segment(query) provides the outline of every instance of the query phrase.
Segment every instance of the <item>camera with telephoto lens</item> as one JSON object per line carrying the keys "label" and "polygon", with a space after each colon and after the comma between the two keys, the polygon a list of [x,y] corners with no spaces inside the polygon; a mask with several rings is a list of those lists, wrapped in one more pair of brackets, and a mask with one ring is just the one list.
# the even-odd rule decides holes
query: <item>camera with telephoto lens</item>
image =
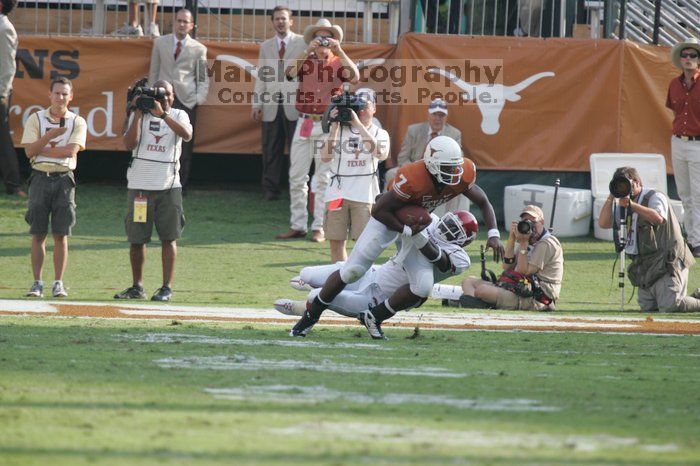
{"label": "camera with telephoto lens", "polygon": [[632,192],[632,180],[624,175],[620,175],[613,177],[609,185],[610,194],[619,199],[629,196]]}
{"label": "camera with telephoto lens", "polygon": [[[352,110],[357,114],[361,110],[365,109],[367,105],[367,101],[364,97],[360,97],[349,91],[349,84],[345,82],[343,93],[331,97],[331,102],[325,112],[322,119],[322,130],[327,134],[330,130],[330,123],[335,122],[339,122],[342,124],[348,124],[352,119]],[[335,118],[330,118],[330,113],[333,108],[337,108],[338,112]]]}
{"label": "camera with telephoto lens", "polygon": [[166,89],[162,87],[157,87],[139,86],[134,89],[134,96],[140,97],[136,103],[136,107],[143,112],[148,112],[155,107],[155,101],[157,100],[163,102],[167,93]]}
{"label": "camera with telephoto lens", "polygon": [[517,229],[520,234],[524,235],[531,234],[533,230],[534,226],[534,223],[529,220],[525,219],[521,219],[517,224]]}

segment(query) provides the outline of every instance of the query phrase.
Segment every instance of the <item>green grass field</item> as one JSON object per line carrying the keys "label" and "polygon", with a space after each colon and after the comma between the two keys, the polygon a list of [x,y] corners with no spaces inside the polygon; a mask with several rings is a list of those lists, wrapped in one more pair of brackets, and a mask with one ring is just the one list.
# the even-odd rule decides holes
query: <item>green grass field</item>
{"label": "green grass field", "polygon": [[[454,332],[390,328],[388,342],[373,342],[360,327],[317,327],[305,341],[287,338],[288,327],[230,323],[92,319],[17,316],[0,318],[0,465],[315,464],[344,465],[368,464],[625,465],[700,465],[700,341],[697,336],[626,335],[594,333]],[[276,297],[303,297],[286,283],[302,266],[329,261],[328,245],[304,241],[278,242],[273,235],[287,228],[288,202],[266,203],[254,188],[235,191],[193,190],[184,202],[188,224],[181,242],[174,291],[174,304],[269,308]],[[130,285],[128,250],[123,231],[126,192],[123,187],[95,184],[78,186],[78,224],[71,239],[71,254],[65,281],[72,301],[110,301],[114,292]],[[619,294],[613,272],[612,245],[589,238],[564,239],[565,278],[559,312],[576,315],[619,315]],[[2,195],[0,199],[0,299],[20,299],[31,282],[28,229],[23,219],[24,203]],[[146,286],[149,293],[160,285],[160,255],[157,241],[147,255]],[[623,314],[640,316],[634,297]],[[470,249],[478,273],[478,248],[484,234]],[[50,256],[45,265],[45,282],[53,279]],[[442,310],[435,301],[427,303],[421,311]],[[691,288],[700,286],[700,279],[691,271]],[[698,319],[692,314],[671,317]]]}

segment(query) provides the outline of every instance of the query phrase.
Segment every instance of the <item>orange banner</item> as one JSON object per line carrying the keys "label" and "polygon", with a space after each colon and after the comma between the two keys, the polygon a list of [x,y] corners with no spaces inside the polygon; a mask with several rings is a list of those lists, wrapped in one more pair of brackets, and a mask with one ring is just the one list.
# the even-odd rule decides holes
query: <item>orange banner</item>
{"label": "orange banner", "polygon": [[[671,114],[664,106],[668,82],[679,73],[670,65],[668,48],[641,46],[623,41],[450,36],[403,34],[398,45],[346,45],[346,50],[353,61],[364,63],[361,86],[370,86],[379,92],[379,118],[390,133],[395,156],[408,125],[426,120],[429,100],[437,95],[449,100],[449,123],[461,130],[464,149],[480,168],[501,169],[588,171],[588,156],[595,152],[653,152],[669,155]],[[48,85],[52,78],[63,76],[73,80],[75,89],[74,110],[88,121],[88,149],[123,150],[120,137],[124,116],[126,88],[137,78],[147,75],[152,43],[150,39],[117,39],[21,37],[11,117],[15,143],[19,142],[24,121],[33,112],[48,104]],[[251,107],[248,101],[236,101],[235,96],[252,94],[254,80],[246,64],[256,65],[259,44],[207,42],[211,84],[208,103],[198,108],[196,151],[229,154],[260,153],[260,125],[250,119]]]}

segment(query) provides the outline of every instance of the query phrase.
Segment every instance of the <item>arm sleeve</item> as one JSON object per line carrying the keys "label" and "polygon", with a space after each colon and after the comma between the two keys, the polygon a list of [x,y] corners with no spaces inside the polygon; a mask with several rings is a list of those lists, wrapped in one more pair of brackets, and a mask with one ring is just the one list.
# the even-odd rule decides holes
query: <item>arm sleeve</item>
{"label": "arm sleeve", "polygon": [[209,82],[207,68],[207,48],[202,45],[195,65],[196,81],[196,101],[199,106],[206,102],[209,90]]}
{"label": "arm sleeve", "polygon": [[0,96],[6,96],[12,87],[12,83],[16,70],[16,54],[15,45],[17,37],[12,30],[7,30],[6,33],[1,34],[0,39]]}
{"label": "arm sleeve", "polygon": [[413,138],[411,134],[411,130],[410,127],[405,136],[399,153],[397,157],[397,165],[400,167],[410,162],[410,155],[412,144],[412,140]]}
{"label": "arm sleeve", "polygon": [[193,130],[188,114],[183,110],[178,109],[174,109],[178,111],[177,112],[173,112],[175,118],[184,126],[188,128],[190,132]]}
{"label": "arm sleeve", "polygon": [[[262,109],[261,96],[266,92],[266,82],[257,75],[256,77],[254,89],[254,97],[252,105],[252,108],[257,109]],[[262,55],[263,51],[262,45],[260,51],[258,58],[258,70],[260,69],[261,65],[265,65]]]}
{"label": "arm sleeve", "polygon": [[68,144],[77,144],[80,148],[81,151],[86,149],[87,126],[86,121],[81,117],[79,116],[75,118],[74,129],[68,141]]}
{"label": "arm sleeve", "polygon": [[21,142],[22,145],[27,145],[37,141],[41,137],[40,133],[39,122],[36,114],[32,114],[28,119],[25,124]]}
{"label": "arm sleeve", "polygon": [[153,44],[150,66],[149,75],[149,84],[156,82],[160,73],[160,56],[158,52],[158,46],[159,42],[157,39]]}

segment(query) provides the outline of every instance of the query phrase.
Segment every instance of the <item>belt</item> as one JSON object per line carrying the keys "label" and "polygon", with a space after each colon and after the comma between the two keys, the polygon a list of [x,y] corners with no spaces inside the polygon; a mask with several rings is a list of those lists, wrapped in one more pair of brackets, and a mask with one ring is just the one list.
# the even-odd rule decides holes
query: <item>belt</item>
{"label": "belt", "polygon": [[692,136],[678,135],[674,135],[675,137],[680,139],[684,141],[700,141],[700,136]]}
{"label": "belt", "polygon": [[72,172],[71,171],[67,171],[63,172],[59,171],[55,172],[47,172],[35,169],[32,171],[42,176],[51,177],[60,177],[68,175]]}
{"label": "belt", "polygon": [[302,118],[308,118],[314,121],[321,121],[323,116],[322,114],[307,114],[301,113],[298,115]]}

